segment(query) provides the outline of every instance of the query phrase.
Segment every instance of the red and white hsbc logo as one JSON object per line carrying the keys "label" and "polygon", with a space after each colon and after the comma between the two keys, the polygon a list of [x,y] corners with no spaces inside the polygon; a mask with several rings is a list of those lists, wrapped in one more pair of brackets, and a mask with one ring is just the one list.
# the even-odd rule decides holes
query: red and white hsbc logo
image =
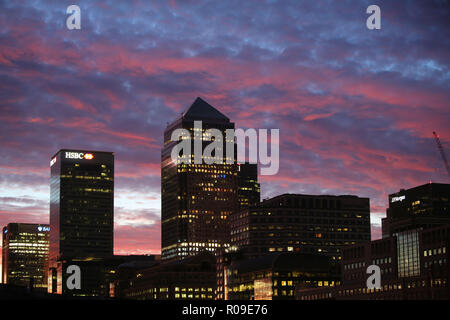
{"label": "red and white hsbc logo", "polygon": [[89,153],[77,152],[65,152],[65,158],[68,159],[83,159],[90,160],[94,158],[93,154]]}

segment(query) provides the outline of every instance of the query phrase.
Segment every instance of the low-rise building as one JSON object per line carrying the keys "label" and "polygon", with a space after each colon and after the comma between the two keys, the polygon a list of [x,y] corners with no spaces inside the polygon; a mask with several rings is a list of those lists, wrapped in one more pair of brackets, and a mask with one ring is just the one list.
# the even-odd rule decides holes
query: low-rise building
{"label": "low-rise building", "polygon": [[216,260],[213,253],[205,251],[195,256],[191,256],[179,261],[162,262],[145,269],[135,270],[134,276],[130,277],[128,273],[128,287],[124,288],[120,296],[126,299],[153,300],[177,300],[179,299],[200,300],[204,299],[213,300],[216,289]]}

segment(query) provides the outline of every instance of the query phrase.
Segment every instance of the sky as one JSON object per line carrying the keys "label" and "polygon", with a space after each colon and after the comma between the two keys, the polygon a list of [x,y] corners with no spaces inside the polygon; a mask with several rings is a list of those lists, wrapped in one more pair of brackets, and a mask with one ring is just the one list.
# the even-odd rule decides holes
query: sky
{"label": "sky", "polygon": [[[372,239],[381,238],[380,220],[385,214],[389,194],[429,182],[450,182],[431,132],[437,131],[444,147],[450,156],[450,1],[376,1],[381,10],[381,30],[366,29],[366,9],[372,1],[251,1],[175,1],[0,1],[0,226],[13,222],[49,223],[49,158],[61,148],[87,149],[115,152],[115,254],[147,254],[160,252],[160,155],[164,130],[168,122],[175,120],[197,97],[201,97],[225,114],[240,128],[280,128],[280,169],[277,175],[260,177],[263,199],[284,193],[329,194],[352,194],[371,199]],[[66,9],[72,3],[81,7],[81,30],[68,30]]]}

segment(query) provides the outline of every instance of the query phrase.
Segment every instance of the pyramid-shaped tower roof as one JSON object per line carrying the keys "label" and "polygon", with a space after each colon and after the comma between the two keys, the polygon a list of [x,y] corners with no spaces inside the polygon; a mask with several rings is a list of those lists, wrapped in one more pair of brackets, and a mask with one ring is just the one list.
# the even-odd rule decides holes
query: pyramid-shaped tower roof
{"label": "pyramid-shaped tower roof", "polygon": [[199,97],[197,97],[193,104],[185,111],[183,115],[183,119],[188,120],[213,120],[221,122],[230,122],[229,118],[227,117],[215,108],[205,101]]}

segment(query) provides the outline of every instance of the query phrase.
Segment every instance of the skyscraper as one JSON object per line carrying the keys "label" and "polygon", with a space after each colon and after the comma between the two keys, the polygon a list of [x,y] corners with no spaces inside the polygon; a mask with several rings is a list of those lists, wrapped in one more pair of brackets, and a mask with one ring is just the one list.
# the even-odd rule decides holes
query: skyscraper
{"label": "skyscraper", "polygon": [[41,224],[17,223],[9,223],[3,230],[2,257],[2,283],[23,286],[31,286],[38,289],[47,289],[47,275],[49,242],[49,225]]}
{"label": "skyscraper", "polygon": [[[50,228],[49,283],[49,292],[56,293],[65,293],[66,266],[75,261],[91,261],[97,259],[110,258],[113,254],[113,226],[114,188],[114,155],[110,152],[71,150],[62,149],[54,155],[50,163],[51,167]],[[84,280],[90,275],[85,275]]]}
{"label": "skyscraper", "polygon": [[[171,141],[172,131],[182,128],[190,131],[192,146],[197,139],[202,140],[202,151],[207,143],[205,137],[205,130],[212,128],[220,130],[225,137],[225,129],[234,129],[234,123],[230,122],[229,118],[200,98],[198,98],[180,118],[168,125],[164,133],[164,145],[161,158],[162,208],[162,260],[174,259],[178,260],[190,255],[194,255],[203,250],[215,251],[219,248],[228,245],[230,235],[228,221],[229,215],[238,208],[237,191],[237,166],[234,161],[230,164],[202,164],[174,162],[171,156],[172,149],[179,141]],[[194,130],[194,121],[202,121],[201,133]]]}

